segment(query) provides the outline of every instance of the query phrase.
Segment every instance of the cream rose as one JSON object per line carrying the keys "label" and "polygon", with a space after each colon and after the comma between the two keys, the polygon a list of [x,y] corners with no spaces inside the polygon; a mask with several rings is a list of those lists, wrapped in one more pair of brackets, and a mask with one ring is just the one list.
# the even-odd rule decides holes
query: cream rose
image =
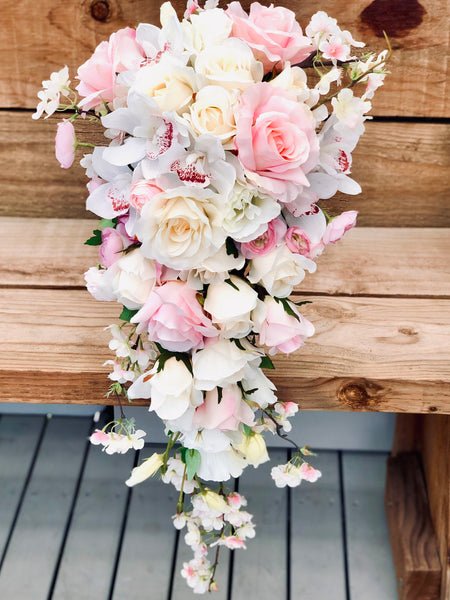
{"label": "cream rose", "polygon": [[295,285],[299,284],[305,278],[305,270],[311,273],[316,270],[316,264],[311,260],[299,254],[292,254],[285,244],[284,245],[276,248],[267,254],[255,257],[251,262],[248,278],[251,283],[261,283],[270,295],[283,298],[290,295]]}
{"label": "cream rose", "polygon": [[213,255],[224,244],[226,234],[222,226],[223,219],[222,215],[221,198],[209,190],[190,186],[182,186],[156,195],[151,202],[143,207],[140,219],[136,226],[135,231],[138,239],[142,241],[142,251],[144,256],[154,259],[168,267],[175,269],[189,269],[197,267],[208,257]]}
{"label": "cream rose", "polygon": [[198,55],[195,61],[195,68],[196,72],[204,75],[209,84],[214,85],[219,85],[229,90],[244,90],[253,83],[261,81],[263,76],[263,67],[261,63],[255,59],[251,50],[245,43],[238,39],[234,38],[229,38],[223,42],[220,46],[212,46],[207,48]]}
{"label": "cream rose", "polygon": [[248,335],[252,329],[253,325],[251,318],[251,313],[256,307],[258,295],[243,279],[232,274],[229,280],[231,284],[227,281],[210,285],[208,289],[204,304],[204,310],[211,315],[212,321],[220,326],[222,336],[226,338],[240,338]]}
{"label": "cream rose", "polygon": [[225,149],[234,149],[234,145],[233,141],[236,131],[236,124],[233,107],[237,100],[237,95],[220,86],[214,85],[207,85],[196,94],[195,101],[190,107],[190,114],[183,115],[189,122],[193,130],[196,135],[208,134],[214,136],[219,139]]}
{"label": "cream rose", "polygon": [[206,259],[194,269],[183,272],[179,278],[186,280],[189,286],[200,291],[205,284],[220,283],[229,277],[229,271],[234,269],[239,270],[244,267],[245,259],[240,253],[236,258],[233,254],[228,254],[224,244],[218,252]]}
{"label": "cream rose", "polygon": [[163,111],[173,110],[181,114],[187,110],[193,99],[193,96],[203,84],[202,78],[197,75],[191,67],[185,66],[181,60],[169,54],[164,54],[158,63],[142,67],[136,74],[134,82],[131,89],[154,99]]}
{"label": "cream rose", "polygon": [[191,14],[189,21],[183,19],[182,26],[186,47],[193,52],[200,52],[209,46],[222,44],[229,36],[231,32],[232,22],[223,9],[215,8]]}
{"label": "cream rose", "polygon": [[154,286],[156,278],[156,266],[154,261],[144,257],[140,249],[140,247],[121,257],[115,264],[117,271],[113,281],[113,291],[118,301],[130,309],[137,309],[143,306]]}

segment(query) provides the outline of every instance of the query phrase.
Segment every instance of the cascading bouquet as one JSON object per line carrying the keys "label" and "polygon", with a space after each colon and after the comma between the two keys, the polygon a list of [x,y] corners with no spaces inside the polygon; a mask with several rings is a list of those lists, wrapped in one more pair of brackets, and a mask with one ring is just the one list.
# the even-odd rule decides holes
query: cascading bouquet
{"label": "cascading bouquet", "polygon": [[[204,8],[190,0],[181,23],[169,2],[161,6],[161,28],[148,24],[120,30],[98,46],[92,55],[78,70],[76,91],[71,90],[67,66],[44,82],[35,118],[61,110],[71,114],[57,125],[56,154],[63,168],[71,167],[78,146],[94,148],[80,160],[89,178],[87,208],[102,219],[87,244],[99,246],[100,264],[86,271],[87,290],[98,300],[122,303],[121,325],[111,325],[111,392],[126,399],[151,398],[150,407],[164,422],[168,439],[166,452],[152,455],[133,470],[127,485],[132,486],[157,473],[180,492],[174,524],[177,529],[187,528],[185,539],[195,555],[181,573],[196,593],[218,589],[214,578],[219,547],[245,548],[245,540],[255,535],[251,514],[242,509],[247,501],[239,494],[226,489],[223,482],[239,477],[247,465],[257,466],[269,459],[262,432],[276,433],[285,438],[298,405],[276,399],[275,388],[262,369],[274,368],[269,355],[295,352],[315,330],[288,297],[306,275],[316,270],[314,259],[355,224],[356,211],[347,211],[331,219],[316,203],[337,193],[358,194],[361,188],[350,176],[351,154],[362,134],[374,91],[383,83],[388,52],[352,57],[352,48],[364,46],[322,11],[313,16],[304,33],[289,9],[252,3],[248,15],[237,1],[222,11],[214,0],[207,0]],[[90,437],[109,454],[143,448],[145,433],[123,415]],[[289,463],[272,468],[271,475],[278,487],[316,481],[321,474],[307,462],[309,450],[290,440],[296,449]],[[81,117],[102,124],[107,144],[99,146],[76,140],[73,122]],[[214,565],[208,559],[208,549],[216,547]],[[185,508],[185,495],[190,495],[191,507]]]}

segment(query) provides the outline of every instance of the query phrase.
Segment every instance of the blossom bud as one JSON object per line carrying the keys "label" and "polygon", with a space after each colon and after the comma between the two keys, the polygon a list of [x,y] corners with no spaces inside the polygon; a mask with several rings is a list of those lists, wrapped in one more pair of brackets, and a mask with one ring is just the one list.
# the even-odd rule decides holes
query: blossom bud
{"label": "blossom bud", "polygon": [[262,435],[258,433],[253,433],[245,438],[238,447],[239,451],[244,455],[248,463],[256,467],[260,464],[269,460],[265,441]]}
{"label": "blossom bud", "polygon": [[221,513],[225,513],[228,509],[228,505],[224,498],[215,492],[208,490],[203,494],[203,498],[208,507]]}
{"label": "blossom bud", "polygon": [[152,456],[145,460],[142,464],[137,467],[133,468],[130,478],[125,482],[127,486],[131,487],[142,482],[156,473],[163,464],[163,454],[154,453]]}

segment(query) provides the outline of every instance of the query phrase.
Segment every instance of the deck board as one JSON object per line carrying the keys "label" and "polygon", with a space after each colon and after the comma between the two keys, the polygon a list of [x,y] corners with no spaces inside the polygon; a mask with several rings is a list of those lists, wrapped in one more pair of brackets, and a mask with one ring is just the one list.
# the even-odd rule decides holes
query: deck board
{"label": "deck board", "polygon": [[350,588],[350,600],[397,600],[396,582],[384,508],[384,490],[387,456],[383,453],[343,453],[343,470],[346,524],[348,548],[347,547]]}
{"label": "deck board", "polygon": [[300,487],[293,489],[291,493],[291,600],[318,600],[322,599],[347,600],[344,561],[344,547],[342,537],[340,483],[337,452],[320,452],[319,456],[312,458],[310,462],[322,472],[322,478],[312,485],[304,481]]}

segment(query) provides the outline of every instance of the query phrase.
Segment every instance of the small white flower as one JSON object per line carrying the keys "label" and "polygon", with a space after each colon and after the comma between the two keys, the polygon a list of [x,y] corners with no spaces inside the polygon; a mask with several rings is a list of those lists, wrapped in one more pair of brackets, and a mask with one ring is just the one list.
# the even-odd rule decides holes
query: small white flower
{"label": "small white flower", "polygon": [[58,109],[60,101],[60,94],[66,96],[70,93],[66,90],[70,84],[68,67],[66,66],[58,72],[53,72],[50,76],[50,80],[43,81],[42,84],[44,89],[38,92],[38,97],[40,101],[37,106],[36,112],[32,116],[33,119],[39,119],[45,111],[47,119],[50,116]]}

